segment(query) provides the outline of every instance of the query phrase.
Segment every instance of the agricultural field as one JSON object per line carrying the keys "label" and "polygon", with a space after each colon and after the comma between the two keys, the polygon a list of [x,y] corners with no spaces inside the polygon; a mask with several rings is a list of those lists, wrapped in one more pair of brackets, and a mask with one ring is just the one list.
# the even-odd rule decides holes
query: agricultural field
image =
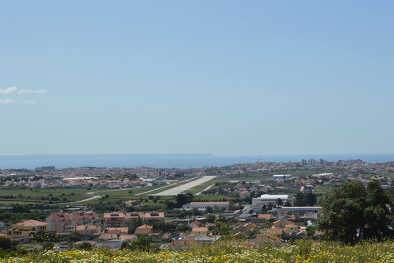
{"label": "agricultural field", "polygon": [[83,199],[89,197],[89,189],[85,188],[49,188],[41,189],[19,188],[0,188],[0,200],[1,204],[29,203],[46,204],[51,203],[55,203],[72,202]]}
{"label": "agricultural field", "polygon": [[57,252],[51,250],[41,253],[28,254],[14,257],[8,256],[0,260],[0,263],[22,263],[39,262],[48,263],[55,262],[59,263],[78,262],[90,263],[97,262],[107,263],[111,262],[150,263],[180,263],[187,262],[191,263],[195,262],[216,263],[245,263],[268,262],[277,263],[281,262],[296,263],[306,262],[319,263],[327,262],[344,263],[390,263],[394,262],[394,242],[376,243],[366,243],[353,246],[343,246],[333,243],[316,244],[313,246],[311,242],[303,241],[295,245],[279,247],[267,245],[260,249],[247,248],[238,245],[228,246],[230,245],[223,246],[215,245],[202,248],[196,248],[189,251],[170,251],[168,250],[157,252],[132,251],[127,249],[121,250],[76,250]]}

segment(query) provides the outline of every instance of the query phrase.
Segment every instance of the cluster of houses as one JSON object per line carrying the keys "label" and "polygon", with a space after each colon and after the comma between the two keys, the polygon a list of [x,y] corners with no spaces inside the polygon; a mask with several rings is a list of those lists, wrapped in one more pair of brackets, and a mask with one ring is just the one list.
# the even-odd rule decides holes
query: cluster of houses
{"label": "cluster of houses", "polygon": [[[81,239],[99,247],[121,248],[122,243],[135,241],[142,236],[146,236],[165,247],[179,248],[191,246],[198,244],[214,243],[221,238],[220,234],[214,231],[216,223],[208,220],[208,213],[218,218],[231,218],[229,225],[229,230],[234,238],[243,238],[258,245],[264,239],[280,243],[284,235],[295,237],[301,237],[306,234],[307,226],[313,226],[320,213],[321,207],[292,207],[292,198],[288,195],[263,195],[252,200],[252,204],[241,210],[231,211],[230,201],[208,202],[191,202],[182,206],[185,211],[197,210],[201,212],[199,216],[191,216],[185,219],[174,217],[167,217],[164,212],[130,212],[120,211],[106,213],[99,215],[92,211],[53,212],[47,217],[45,222],[34,220],[26,220],[13,225],[7,229],[0,230],[0,236],[4,236],[17,241],[26,243],[33,239],[36,233],[43,232],[50,232],[55,233],[59,236],[65,236],[78,232]],[[166,233],[154,231],[154,222],[180,222],[187,225],[188,230],[182,231],[175,234],[170,232]],[[288,206],[277,206],[278,199]],[[140,223],[131,227],[130,222],[136,222]],[[266,207],[270,207],[269,211]]]}

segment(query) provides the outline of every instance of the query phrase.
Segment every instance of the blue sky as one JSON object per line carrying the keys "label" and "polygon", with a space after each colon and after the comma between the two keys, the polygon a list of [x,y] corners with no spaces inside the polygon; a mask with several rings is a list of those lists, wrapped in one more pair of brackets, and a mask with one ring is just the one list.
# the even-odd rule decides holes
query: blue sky
{"label": "blue sky", "polygon": [[394,74],[394,1],[140,1],[23,1],[6,1],[0,4],[0,154],[123,153],[209,153],[225,155],[352,153],[392,153],[394,148]]}

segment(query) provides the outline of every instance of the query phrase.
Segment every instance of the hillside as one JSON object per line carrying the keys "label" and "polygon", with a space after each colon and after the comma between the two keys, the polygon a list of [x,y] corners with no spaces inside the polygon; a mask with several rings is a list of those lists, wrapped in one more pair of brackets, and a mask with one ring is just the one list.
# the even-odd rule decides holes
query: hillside
{"label": "hillside", "polygon": [[188,251],[182,251],[176,252],[172,251],[150,252],[123,250],[94,250],[90,251],[78,250],[74,250],[62,252],[49,251],[42,253],[29,254],[17,257],[11,257],[0,259],[0,263],[14,263],[47,262],[65,263],[70,262],[74,263],[81,262],[87,263],[94,262],[114,262],[159,263],[204,262],[209,263],[234,262],[240,262],[244,263],[253,262],[289,262],[293,263],[300,262],[343,262],[350,263],[373,262],[390,263],[394,262],[394,242],[376,243],[366,243],[357,245],[352,247],[348,246],[342,246],[332,243],[324,243],[319,246],[316,245],[311,247],[311,243],[304,241],[296,245],[279,247],[281,248],[269,246],[259,249],[246,248],[237,246],[214,246]]}

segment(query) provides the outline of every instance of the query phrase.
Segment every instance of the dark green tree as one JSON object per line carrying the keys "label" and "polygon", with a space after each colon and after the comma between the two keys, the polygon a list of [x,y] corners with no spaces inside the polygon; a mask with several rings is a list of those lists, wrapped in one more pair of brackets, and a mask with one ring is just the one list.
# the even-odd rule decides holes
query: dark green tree
{"label": "dark green tree", "polygon": [[83,240],[82,239],[82,238],[81,234],[77,232],[72,232],[74,233],[69,234],[66,238],[68,241],[73,243],[79,241]]}
{"label": "dark green tree", "polygon": [[193,201],[194,198],[193,195],[194,194],[188,193],[184,194],[178,194],[176,197],[177,207],[182,207],[183,205]]}
{"label": "dark green tree", "polygon": [[335,189],[323,198],[322,204],[323,210],[323,214],[320,218],[319,223],[319,228],[326,232],[327,237],[331,239],[339,240],[344,242],[353,244],[361,239],[366,221],[364,217],[364,212],[366,205],[367,193],[362,183],[358,181],[348,181],[344,183],[339,187]]}
{"label": "dark green tree", "polygon": [[298,192],[295,197],[295,205],[298,206],[312,206],[316,204],[316,199],[317,201],[316,195],[312,193],[306,193]]}
{"label": "dark green tree", "polygon": [[41,243],[49,242],[52,243],[57,241],[58,240],[56,234],[51,232],[48,232],[40,231],[38,232],[33,234],[33,239],[38,242]]}
{"label": "dark green tree", "polygon": [[136,231],[135,230],[137,227],[142,225],[142,221],[140,217],[137,217],[139,218],[129,220],[128,223],[128,234],[132,234]]}
{"label": "dark green tree", "polygon": [[365,238],[375,238],[381,240],[393,234],[393,230],[389,228],[390,224],[393,219],[393,214],[391,208],[392,205],[389,197],[380,186],[379,182],[375,181],[370,181],[367,187],[367,206],[364,211],[364,216],[366,220],[365,233]]}
{"label": "dark green tree", "polygon": [[88,242],[83,242],[77,246],[76,247],[81,250],[92,250],[93,248],[93,246]]}
{"label": "dark green tree", "polygon": [[0,250],[12,250],[16,248],[17,242],[15,241],[10,240],[9,238],[1,237],[0,238]]}

